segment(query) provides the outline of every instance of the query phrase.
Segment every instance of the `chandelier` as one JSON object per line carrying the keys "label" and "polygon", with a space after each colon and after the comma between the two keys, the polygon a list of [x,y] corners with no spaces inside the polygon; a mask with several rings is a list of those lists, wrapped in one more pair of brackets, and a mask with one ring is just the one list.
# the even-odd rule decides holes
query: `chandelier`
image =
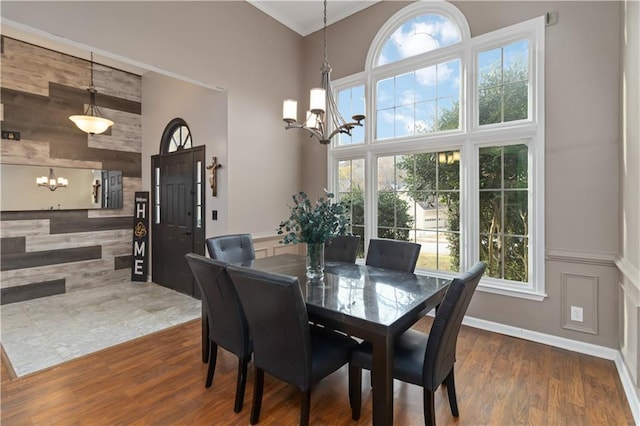
{"label": "chandelier", "polygon": [[[356,126],[362,126],[361,121],[365,119],[365,115],[354,115],[351,122],[347,122],[339,112],[333,93],[330,79],[331,67],[327,58],[327,38],[326,34],[327,20],[327,0],[324,0],[324,24],[323,28],[324,58],[321,70],[321,88],[312,88],[310,92],[310,107],[306,114],[305,122],[297,123],[297,100],[287,99],[283,101],[283,120],[286,124],[286,129],[301,129],[310,133],[311,137],[315,137],[321,144],[329,144],[335,135],[341,133],[351,136],[351,130]],[[331,123],[327,122],[329,116]]]}
{"label": "chandelier", "polygon": [[92,135],[104,132],[115,123],[108,119],[101,117],[95,101],[95,96],[97,92],[94,85],[93,75],[94,71],[93,52],[91,52],[91,80],[89,88],[87,90],[89,93],[89,103],[83,115],[73,115],[68,118],[74,122],[77,127],[81,130]]}
{"label": "chandelier", "polygon": [[50,168],[49,176],[44,176],[36,178],[36,182],[38,186],[45,187],[49,189],[50,191],[54,191],[59,188],[63,188],[68,186],[68,180],[64,178],[60,177],[56,178],[52,168]]}

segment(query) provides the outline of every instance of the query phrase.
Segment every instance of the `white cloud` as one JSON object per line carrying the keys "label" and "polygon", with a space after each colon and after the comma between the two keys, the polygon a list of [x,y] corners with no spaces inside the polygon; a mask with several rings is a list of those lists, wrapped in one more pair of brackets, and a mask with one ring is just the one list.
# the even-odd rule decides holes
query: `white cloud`
{"label": "white cloud", "polygon": [[416,97],[416,92],[413,90],[406,90],[401,94],[400,99],[400,104],[398,105],[403,105],[414,104],[416,101],[417,95]]}
{"label": "white cloud", "polygon": [[390,62],[388,58],[382,53],[380,53],[378,60],[378,66],[384,65]]}
{"label": "white cloud", "polygon": [[[416,79],[419,84],[427,86],[434,86],[437,84],[443,84],[451,79],[455,71],[449,63],[439,64],[439,65],[426,68],[421,69],[416,71]],[[456,80],[455,84],[458,85],[460,81]]]}
{"label": "white cloud", "polygon": [[437,81],[437,74],[435,65],[430,67],[424,68],[416,71],[416,79],[419,84],[427,86],[435,86]]}
{"label": "white cloud", "polygon": [[401,59],[413,56],[433,50],[459,41],[460,37],[456,26],[446,19],[442,21],[424,22],[411,22],[400,27],[392,34],[390,38],[398,47]]}

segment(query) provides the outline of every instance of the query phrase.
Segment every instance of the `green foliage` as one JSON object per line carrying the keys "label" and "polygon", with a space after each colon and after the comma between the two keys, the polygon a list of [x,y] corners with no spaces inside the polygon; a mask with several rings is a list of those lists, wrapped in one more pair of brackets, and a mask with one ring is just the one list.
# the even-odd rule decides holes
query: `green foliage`
{"label": "green foliage", "polygon": [[[401,198],[394,192],[378,192],[378,238],[385,238],[409,241],[409,230],[413,225],[413,219],[409,213],[409,203]],[[364,191],[359,187],[355,187],[353,191],[342,196],[342,200],[351,205],[351,223],[355,225],[364,225]],[[355,227],[351,230],[355,235],[359,235],[364,239],[364,227]],[[363,251],[358,255],[363,255]]]}
{"label": "green foliage", "polygon": [[482,77],[479,89],[479,124],[482,125],[524,119],[528,118],[528,70],[526,65],[520,61],[514,61],[509,67],[503,70],[501,66],[495,66],[482,73]]}
{"label": "green foliage", "polygon": [[409,240],[409,228],[413,228],[414,219],[409,214],[409,203],[405,200],[401,199],[396,192],[378,192],[378,238],[393,239],[407,241]]}
{"label": "green foliage", "polygon": [[282,243],[286,244],[293,243],[325,243],[332,235],[343,235],[347,234],[350,219],[348,213],[347,205],[343,202],[335,203],[331,200],[335,195],[326,191],[326,198],[320,197],[313,206],[306,193],[300,192],[292,196],[294,203],[290,208],[290,217],[279,224],[278,235],[284,235]]}
{"label": "green foliage", "polygon": [[528,215],[527,160],[528,150],[526,144],[501,147],[480,148],[480,218],[480,259],[486,263],[488,276],[524,282],[528,281]]}

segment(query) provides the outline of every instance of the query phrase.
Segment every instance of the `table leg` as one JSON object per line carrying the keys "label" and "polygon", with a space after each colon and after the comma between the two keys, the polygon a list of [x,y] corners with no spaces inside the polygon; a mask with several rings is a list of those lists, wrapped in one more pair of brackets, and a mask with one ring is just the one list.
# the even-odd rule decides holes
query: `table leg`
{"label": "table leg", "polygon": [[383,336],[371,342],[373,346],[372,384],[373,386],[373,423],[375,426],[384,425],[393,425],[393,338],[386,336]]}

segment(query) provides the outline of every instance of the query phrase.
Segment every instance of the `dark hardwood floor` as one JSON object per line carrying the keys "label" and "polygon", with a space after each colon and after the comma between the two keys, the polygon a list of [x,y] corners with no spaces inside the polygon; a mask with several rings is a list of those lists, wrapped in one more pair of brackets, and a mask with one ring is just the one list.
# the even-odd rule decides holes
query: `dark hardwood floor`
{"label": "dark hardwood floor", "polygon": [[[119,424],[152,425],[248,424],[253,386],[253,369],[251,364],[243,410],[237,415],[233,411],[237,358],[224,351],[220,351],[213,387],[205,390],[206,365],[201,362],[200,341],[200,324],[198,320],[113,347],[23,378],[13,378],[3,358],[1,374],[1,425],[108,425]],[[633,425],[633,419],[613,362],[463,326],[458,343],[456,377],[460,418],[451,417],[445,389],[439,389],[436,396],[436,418],[439,425]],[[371,423],[371,394],[368,373],[363,373],[363,407],[360,422],[351,420],[347,389],[347,367],[343,368],[317,385],[312,394],[311,425],[366,425]],[[260,425],[296,425],[299,417],[299,395],[294,388],[266,375]],[[421,388],[395,381],[395,425],[423,425]],[[432,319],[424,318],[415,327],[428,330]]]}

